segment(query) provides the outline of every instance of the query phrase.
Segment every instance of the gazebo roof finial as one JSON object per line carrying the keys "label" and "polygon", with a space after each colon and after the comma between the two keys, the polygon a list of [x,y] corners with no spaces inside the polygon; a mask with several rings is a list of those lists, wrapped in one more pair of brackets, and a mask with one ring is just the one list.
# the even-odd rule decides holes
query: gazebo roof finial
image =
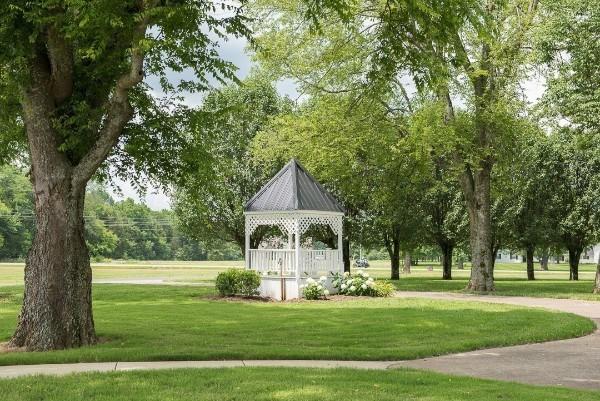
{"label": "gazebo roof finial", "polygon": [[259,191],[246,204],[245,211],[249,212],[268,211],[318,211],[337,212],[344,213],[344,209],[331,194],[318,183],[294,157]]}

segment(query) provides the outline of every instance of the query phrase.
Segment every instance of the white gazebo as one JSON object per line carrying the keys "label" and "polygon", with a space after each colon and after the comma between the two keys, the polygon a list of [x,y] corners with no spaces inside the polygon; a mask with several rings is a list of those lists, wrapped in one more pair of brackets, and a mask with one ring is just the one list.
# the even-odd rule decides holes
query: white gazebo
{"label": "white gazebo", "polygon": [[[278,300],[298,298],[301,296],[301,287],[308,277],[317,278],[323,276],[329,277],[328,283],[331,288],[331,273],[343,272],[342,245],[342,226],[344,210],[331,194],[324,189],[294,158],[285,166],[245,205],[245,267],[258,272],[262,276],[260,291],[262,296],[267,296]],[[324,225],[329,227],[337,237],[337,249],[310,249],[302,248],[302,236],[313,225]],[[251,249],[250,237],[259,226],[276,226],[287,238],[287,242],[280,247],[264,243],[259,245],[257,249]]]}

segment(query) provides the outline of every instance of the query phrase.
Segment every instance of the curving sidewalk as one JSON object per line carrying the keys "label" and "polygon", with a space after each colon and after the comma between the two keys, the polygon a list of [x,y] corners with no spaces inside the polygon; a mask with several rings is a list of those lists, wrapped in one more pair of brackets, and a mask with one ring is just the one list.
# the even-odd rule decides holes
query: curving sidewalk
{"label": "curving sidewalk", "polygon": [[[531,384],[560,386],[590,389],[600,389],[600,329],[587,336],[572,339],[481,350],[395,363],[391,367],[406,367],[429,370],[444,373],[490,379],[510,381]],[[397,292],[396,297],[439,299],[498,303],[551,309],[575,314],[592,319],[600,327],[600,302],[562,299],[523,297],[489,296],[427,292]]]}
{"label": "curving sidewalk", "polygon": [[[272,367],[333,368],[374,369],[382,370],[406,367],[436,371],[436,372],[540,385],[550,385],[589,389],[600,389],[600,330],[581,338],[491,349],[406,361],[342,361],[320,360],[258,360],[121,362],[0,366],[0,378],[11,378],[36,374],[63,375],[71,373],[190,368]],[[499,303],[552,309],[576,314],[592,319],[600,326],[600,302],[593,302],[563,299],[493,296],[424,292],[398,292],[395,297],[440,299]]]}

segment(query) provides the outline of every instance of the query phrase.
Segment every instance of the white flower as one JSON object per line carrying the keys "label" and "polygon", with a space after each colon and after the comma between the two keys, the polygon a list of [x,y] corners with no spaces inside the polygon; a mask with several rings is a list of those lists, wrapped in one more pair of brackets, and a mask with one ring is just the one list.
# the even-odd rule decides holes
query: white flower
{"label": "white flower", "polygon": [[326,281],[327,279],[325,276],[321,276],[320,279],[320,281]]}
{"label": "white flower", "polygon": [[355,286],[351,286],[349,289],[350,292],[353,292],[357,289],[356,288]]}
{"label": "white flower", "polygon": [[317,288],[318,290],[322,290],[323,288],[323,286],[322,285],[318,285]]}
{"label": "white flower", "polygon": [[365,272],[364,271],[363,277],[369,277],[369,274]]}
{"label": "white flower", "polygon": [[351,285],[353,281],[353,279],[348,279],[350,280],[347,280],[346,284],[349,285]]}
{"label": "white flower", "polygon": [[343,276],[346,277],[350,276],[349,275],[349,272],[344,272]]}
{"label": "white flower", "polygon": [[369,277],[367,281],[373,282],[375,280],[371,277]]}
{"label": "white flower", "polygon": [[343,290],[347,288],[347,285],[346,284],[342,284],[341,287],[342,291]]}
{"label": "white flower", "polygon": [[307,283],[312,283],[310,284],[314,283],[314,279],[313,279],[310,277],[306,279]]}
{"label": "white flower", "polygon": [[323,293],[326,297],[327,296],[330,294],[329,290],[325,289]]}
{"label": "white flower", "polygon": [[367,285],[366,284],[362,284],[361,287],[363,290],[367,289]]}

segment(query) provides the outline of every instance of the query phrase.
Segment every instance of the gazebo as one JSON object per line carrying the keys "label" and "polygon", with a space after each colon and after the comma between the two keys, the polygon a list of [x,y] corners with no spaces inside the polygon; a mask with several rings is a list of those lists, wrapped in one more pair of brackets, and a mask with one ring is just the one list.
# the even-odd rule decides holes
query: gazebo
{"label": "gazebo", "polygon": [[[330,278],[332,273],[343,272],[342,245],[342,226],[344,210],[331,194],[324,189],[304,168],[297,160],[292,159],[257,193],[247,203],[245,209],[245,267],[258,272],[261,276],[261,295],[279,300],[298,298],[302,295],[301,288],[308,277],[317,278],[323,276]],[[302,237],[314,225],[327,225],[337,237],[337,249],[312,249],[315,243],[311,241],[310,249],[302,248]],[[259,226],[276,226],[287,238],[287,242],[278,246],[264,242],[255,249],[251,249],[250,237]]]}

